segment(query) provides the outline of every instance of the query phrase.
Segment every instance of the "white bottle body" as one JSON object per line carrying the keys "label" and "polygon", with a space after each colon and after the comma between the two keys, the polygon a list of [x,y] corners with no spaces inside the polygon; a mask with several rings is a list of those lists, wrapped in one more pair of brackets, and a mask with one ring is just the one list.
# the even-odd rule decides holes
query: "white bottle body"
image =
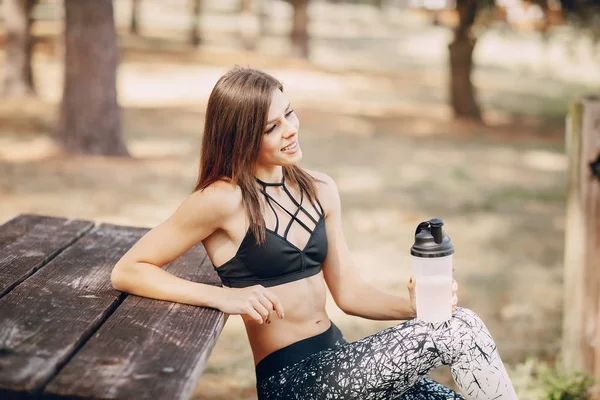
{"label": "white bottle body", "polygon": [[416,292],[417,318],[425,322],[441,322],[449,320],[452,316],[452,255],[442,257],[424,258],[413,256],[414,266],[414,274],[416,281]]}

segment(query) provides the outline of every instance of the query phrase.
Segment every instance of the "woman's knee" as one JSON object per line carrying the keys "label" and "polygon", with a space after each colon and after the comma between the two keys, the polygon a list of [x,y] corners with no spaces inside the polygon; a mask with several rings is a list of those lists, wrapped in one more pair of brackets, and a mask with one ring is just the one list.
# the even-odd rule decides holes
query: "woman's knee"
{"label": "woman's knee", "polygon": [[467,308],[457,307],[456,311],[453,314],[452,319],[458,322],[463,325],[472,329],[481,330],[481,328],[487,329],[482,319],[473,311]]}
{"label": "woman's knee", "polygon": [[395,327],[389,329],[400,333],[409,331],[409,330],[422,332],[424,334],[432,329],[435,331],[440,330],[444,330],[449,324],[462,331],[468,331],[477,334],[483,330],[488,331],[484,323],[480,317],[473,311],[467,308],[457,307],[453,313],[450,321],[442,323],[431,323],[425,322],[419,319],[413,319],[404,322]]}
{"label": "woman's knee", "polygon": [[453,317],[455,316],[468,317],[466,318],[476,319],[480,320],[480,318],[473,310],[463,307],[457,307],[455,312],[453,312]]}

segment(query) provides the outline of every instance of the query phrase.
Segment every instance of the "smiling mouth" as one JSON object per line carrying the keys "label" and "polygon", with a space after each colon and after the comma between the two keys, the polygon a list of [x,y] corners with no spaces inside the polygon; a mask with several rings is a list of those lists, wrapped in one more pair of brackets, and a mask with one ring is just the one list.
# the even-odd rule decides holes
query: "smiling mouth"
{"label": "smiling mouth", "polygon": [[296,142],[298,141],[296,141],[291,144],[281,149],[281,151],[285,151],[294,149],[296,148],[298,143]]}

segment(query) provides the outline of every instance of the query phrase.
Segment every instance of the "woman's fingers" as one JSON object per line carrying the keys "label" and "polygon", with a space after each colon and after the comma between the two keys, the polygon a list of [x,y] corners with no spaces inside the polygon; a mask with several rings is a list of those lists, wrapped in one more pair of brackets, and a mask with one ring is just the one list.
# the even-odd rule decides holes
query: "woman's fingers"
{"label": "woman's fingers", "polygon": [[271,323],[270,319],[271,317],[271,313],[274,309],[274,306],[270,300],[266,297],[264,293],[259,295],[258,294],[258,299],[261,304],[269,313],[265,321],[269,324]]}
{"label": "woman's fingers", "polygon": [[261,324],[263,323],[263,319],[262,317],[253,307],[249,306],[248,307],[248,308],[245,313],[258,323]]}
{"label": "woman's fingers", "polygon": [[274,306],[271,301],[267,298],[265,294],[261,294],[257,296],[257,298],[263,307],[269,311],[269,313],[274,310]]}
{"label": "woman's fingers", "polygon": [[283,306],[281,302],[277,296],[273,293],[267,290],[265,290],[264,295],[272,304],[280,319],[284,319],[284,311]]}
{"label": "woman's fingers", "polygon": [[455,312],[457,307],[458,299],[457,290],[458,292],[458,283],[453,278],[452,287],[452,312]]}
{"label": "woman's fingers", "polygon": [[408,290],[413,292],[416,286],[416,279],[414,277],[410,276],[409,279],[407,286]]}
{"label": "woman's fingers", "polygon": [[262,318],[262,319],[261,323],[267,320],[268,317],[270,313],[261,303],[258,299],[253,299],[252,298],[251,303],[254,309],[255,310],[259,313]]}

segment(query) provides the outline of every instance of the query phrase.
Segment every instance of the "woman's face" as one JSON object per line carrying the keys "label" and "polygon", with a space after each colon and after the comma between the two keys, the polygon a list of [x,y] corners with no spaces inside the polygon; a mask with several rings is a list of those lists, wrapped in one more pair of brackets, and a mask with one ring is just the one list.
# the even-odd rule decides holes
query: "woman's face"
{"label": "woman's face", "polygon": [[276,89],[272,93],[271,103],[268,112],[267,123],[265,127],[261,146],[258,159],[258,164],[265,166],[286,166],[298,163],[302,159],[302,154],[298,140],[298,135],[299,121],[291,106],[290,102],[280,90]]}

